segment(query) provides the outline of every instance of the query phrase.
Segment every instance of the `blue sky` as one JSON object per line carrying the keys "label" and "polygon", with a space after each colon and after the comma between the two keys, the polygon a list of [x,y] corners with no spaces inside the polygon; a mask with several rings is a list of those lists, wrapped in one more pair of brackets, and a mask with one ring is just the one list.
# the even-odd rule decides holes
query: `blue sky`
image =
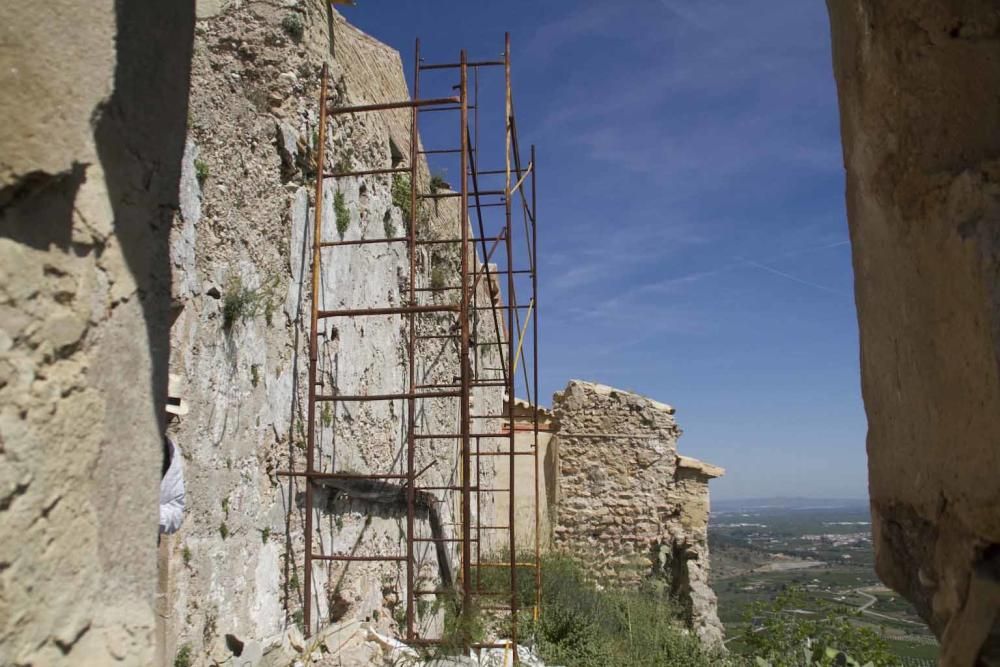
{"label": "blue sky", "polygon": [[[865,419],[860,396],[857,337],[836,102],[825,5],[819,0],[689,0],[448,2],[427,0],[364,1],[341,11],[354,25],[401,50],[409,73],[415,36],[421,38],[426,61],[454,60],[462,47],[476,60],[499,55],[505,30],[512,33],[513,82],[522,144],[538,143],[542,397],[547,399],[571,378],[593,380],[642,393],[675,406],[682,429],[681,452],[727,467],[728,475],[712,484],[714,498],[783,495],[862,498],[866,493]],[[436,129],[427,126],[423,136],[428,143]]]}

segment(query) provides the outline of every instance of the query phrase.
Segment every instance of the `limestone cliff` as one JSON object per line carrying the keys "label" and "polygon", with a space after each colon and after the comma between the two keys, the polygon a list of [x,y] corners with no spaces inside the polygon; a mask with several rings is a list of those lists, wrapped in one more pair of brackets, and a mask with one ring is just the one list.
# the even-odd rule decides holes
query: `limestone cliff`
{"label": "limestone cliff", "polygon": [[828,0],[833,32],[834,64],[839,93],[861,348],[862,387],[868,419],[869,473],[877,570],[882,579],[909,599],[943,642],[943,664],[1000,664],[1000,484],[996,483],[1000,465],[1000,124],[1000,7],[992,0],[946,0],[941,2]]}
{"label": "limestone cliff", "polygon": [[707,533],[709,514],[708,480],[723,475],[723,469],[677,454],[677,441],[681,434],[670,406],[633,393],[575,379],[553,399],[553,410],[558,426],[551,446],[557,452],[558,468],[553,546],[577,555],[599,580],[635,584],[652,575],[668,582],[691,627],[706,644],[721,645],[724,630],[717,616],[716,596],[708,584],[709,564]]}
{"label": "limestone cliff", "polygon": [[0,29],[0,276],[0,663],[26,665],[151,664],[153,648],[157,491],[161,460],[161,419],[167,384],[169,293],[168,235],[177,197],[185,125],[194,10],[189,3],[148,3],[141,0],[55,0],[6,7]]}

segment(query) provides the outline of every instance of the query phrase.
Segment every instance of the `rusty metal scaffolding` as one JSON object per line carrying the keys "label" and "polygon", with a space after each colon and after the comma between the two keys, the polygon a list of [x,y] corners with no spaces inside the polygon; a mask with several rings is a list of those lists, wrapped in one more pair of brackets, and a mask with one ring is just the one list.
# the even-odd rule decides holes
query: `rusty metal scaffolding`
{"label": "rusty metal scaffolding", "polygon": [[[305,470],[280,473],[305,479],[304,594],[303,623],[307,636],[322,620],[314,618],[312,596],[315,561],[345,564],[360,561],[406,564],[405,642],[433,645],[442,638],[421,637],[416,629],[416,602],[424,596],[450,596],[460,602],[463,613],[477,608],[509,614],[510,642],[478,645],[466,637],[464,643],[469,648],[508,647],[517,645],[518,569],[534,574],[533,614],[537,617],[540,601],[540,546],[538,416],[534,410],[533,441],[529,451],[516,450],[514,406],[516,390],[523,390],[533,406],[538,396],[536,166],[534,145],[524,166],[518,143],[511,84],[510,38],[507,34],[502,59],[469,62],[463,49],[457,62],[428,64],[420,59],[420,41],[416,40],[412,100],[331,108],[328,97],[328,72],[324,65],[320,94],[313,246]],[[320,394],[318,332],[321,318],[404,316],[406,328],[407,386],[396,394],[342,395],[333,388]],[[316,553],[314,542],[315,485],[332,480],[396,483],[406,502],[405,553],[366,555]],[[360,473],[327,471],[316,463],[317,404],[333,402],[406,401],[404,442],[400,470]],[[408,235],[332,242],[321,238],[325,179],[408,175],[410,180]],[[402,305],[333,310],[320,309],[324,250],[374,243],[406,244],[410,266]],[[336,115],[374,113],[410,109],[409,165],[354,171],[324,172],[327,118]],[[503,168],[480,170],[478,165],[486,122],[481,122],[480,72],[503,68]],[[458,588],[417,588],[415,543],[449,543],[460,560]],[[425,470],[415,468],[418,448],[434,441],[457,441],[461,483],[441,486],[420,485]],[[459,284],[418,287],[418,259],[420,246],[438,244],[457,247],[460,259]],[[451,502],[460,507],[460,535],[456,538],[416,536],[417,501],[436,493],[433,502]],[[521,482],[515,462],[519,456],[533,456],[534,534],[532,553],[520,553],[515,529],[516,501]],[[421,239],[417,225],[422,201],[459,197],[459,238]],[[458,356],[458,384],[432,384],[418,377],[419,340],[438,340]],[[421,112],[458,112],[457,146],[420,150],[418,129]],[[419,401],[443,398],[459,400],[457,433],[422,433],[416,420]],[[421,191],[421,162],[431,156],[458,159],[461,176],[458,192]],[[507,408],[498,414],[471,414],[472,390],[482,387],[502,388]],[[421,98],[421,73],[431,71],[459,75],[450,96]],[[480,585],[484,568],[509,569],[509,590],[486,590]],[[453,317],[449,334],[421,335],[421,318],[443,315]],[[483,510],[506,493],[507,521],[483,523]],[[484,482],[505,462],[510,484],[504,488]],[[443,303],[434,294],[459,291],[457,302]],[[482,361],[488,352],[499,356],[500,366],[487,367]],[[527,304],[518,304],[517,286],[531,294]],[[494,423],[499,417],[507,423],[495,431],[476,425]],[[490,189],[482,183],[500,177],[503,183]],[[489,328],[490,336],[475,335],[483,327]],[[478,303],[483,293],[490,295],[488,304]],[[524,229],[512,223],[520,216]],[[469,214],[475,212],[475,233]]]}

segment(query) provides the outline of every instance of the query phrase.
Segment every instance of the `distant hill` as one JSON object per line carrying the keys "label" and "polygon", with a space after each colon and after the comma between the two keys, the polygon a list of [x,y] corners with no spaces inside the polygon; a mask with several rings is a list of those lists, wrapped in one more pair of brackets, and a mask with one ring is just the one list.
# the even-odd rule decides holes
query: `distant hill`
{"label": "distant hill", "polygon": [[712,500],[712,514],[719,514],[742,512],[778,512],[820,510],[867,510],[869,502],[867,498],[817,498],[795,497],[770,497],[768,498],[745,498]]}

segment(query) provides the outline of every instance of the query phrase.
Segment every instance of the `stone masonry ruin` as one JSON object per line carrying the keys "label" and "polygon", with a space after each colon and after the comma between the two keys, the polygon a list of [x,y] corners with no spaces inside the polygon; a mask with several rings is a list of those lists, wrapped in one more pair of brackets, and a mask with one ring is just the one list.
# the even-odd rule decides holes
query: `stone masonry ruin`
{"label": "stone masonry ruin", "polygon": [[651,576],[667,581],[689,624],[706,644],[720,644],[724,630],[717,616],[716,596],[708,584],[709,564],[707,533],[709,514],[708,481],[725,473],[721,468],[678,454],[677,441],[682,432],[674,417],[675,408],[636,394],[599,384],[574,380],[553,397],[553,414],[558,425],[554,437],[558,471],[553,538],[554,548],[578,555],[597,580],[635,585]]}

